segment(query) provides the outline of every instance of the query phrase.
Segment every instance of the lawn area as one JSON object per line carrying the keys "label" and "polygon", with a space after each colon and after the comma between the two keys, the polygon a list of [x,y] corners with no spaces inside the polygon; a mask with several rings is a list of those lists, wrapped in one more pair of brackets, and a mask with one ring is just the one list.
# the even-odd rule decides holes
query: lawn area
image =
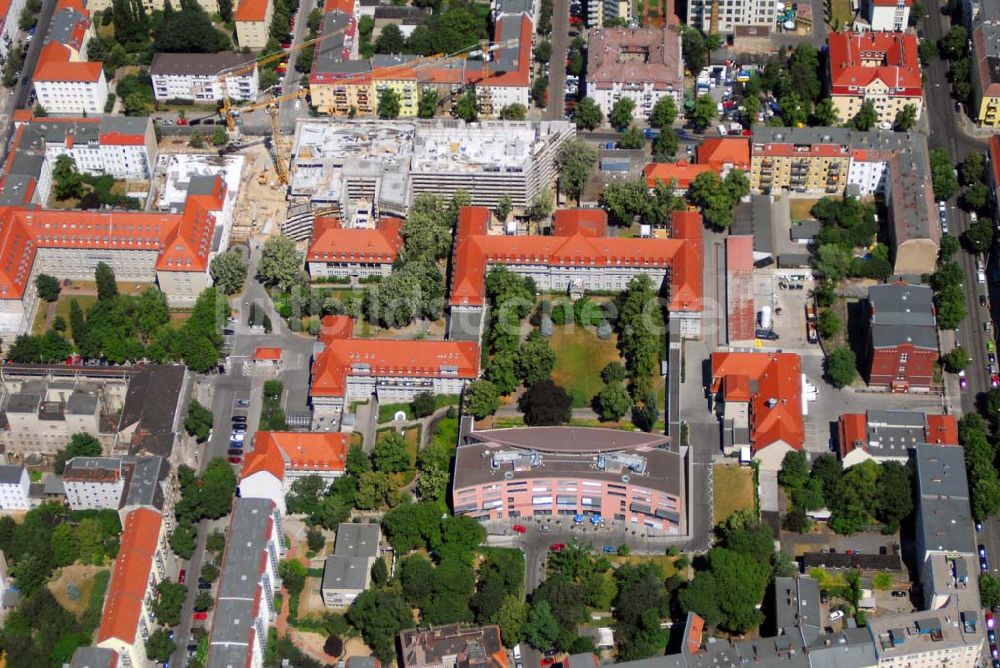
{"label": "lawn area", "polygon": [[[631,554],[627,556],[606,555],[611,562],[619,566],[627,564],[654,563],[658,565],[661,569],[665,578],[669,577],[676,572],[675,563],[677,557],[673,557],[668,555],[637,555]],[[619,547],[612,543],[612,547]]]}
{"label": "lawn area", "polygon": [[[397,411],[403,411],[406,415],[407,420],[413,419],[413,412],[410,403],[392,403],[388,404],[380,404],[379,409],[378,420],[379,424],[392,421],[394,416]],[[459,401],[459,395],[435,395],[435,409],[439,409],[447,406],[458,405]]]}
{"label": "lawn area", "polygon": [[[72,337],[69,314],[71,301],[75,298],[83,311],[86,312],[97,300],[96,296],[92,295],[75,295],[61,294],[56,304],[56,314],[61,315],[68,325],[64,336],[71,339]],[[47,303],[40,301],[36,311],[36,315],[31,332],[36,335],[43,334],[45,330]]]}
{"label": "lawn area", "polygon": [[556,362],[551,376],[555,382],[566,389],[572,398],[574,407],[586,407],[603,386],[600,377],[600,372],[607,363],[614,361],[622,361],[617,349],[616,334],[606,341],[598,338],[591,329],[580,327],[556,327],[549,341],[551,347],[556,353]]}
{"label": "lawn area", "polygon": [[191,311],[187,310],[178,312],[172,311],[170,313],[170,319],[168,324],[170,328],[178,329],[183,326],[186,321],[191,317]]}
{"label": "lawn area", "polygon": [[[422,426],[418,424],[403,429],[402,433],[410,458],[411,470],[399,473],[392,474],[396,479],[399,486],[404,487],[410,484],[414,480],[417,454],[421,438]],[[389,434],[395,431],[393,427],[388,427],[377,430],[376,435],[376,443],[380,442]]]}
{"label": "lawn area", "polygon": [[734,512],[743,508],[752,508],[754,503],[753,476],[750,468],[737,465],[725,464],[715,464],[713,468],[713,483],[714,497],[713,501],[714,515],[713,525],[722,522]]}
{"label": "lawn area", "polygon": [[363,444],[363,435],[359,432],[352,432],[350,436],[350,446],[355,446],[361,447]]}
{"label": "lawn area", "polygon": [[457,447],[458,430],[458,422],[457,418],[444,418],[437,423],[434,434],[432,436],[432,441],[436,444],[445,447],[453,449]]}
{"label": "lawn area", "polygon": [[789,200],[790,217],[792,221],[811,220],[815,219],[811,212],[812,207],[819,201],[819,198],[809,198],[805,199],[795,198]]}
{"label": "lawn area", "polygon": [[[110,576],[110,572],[107,568],[100,566],[90,566],[77,564],[62,568],[59,578],[48,583],[48,587],[60,604],[79,618],[90,607],[96,607],[98,612],[103,604],[104,596]],[[77,592],[71,596],[69,592],[69,584],[77,587]]]}
{"label": "lawn area", "polygon": [[840,28],[851,22],[853,17],[853,13],[850,0],[830,0],[831,12],[828,24],[832,27]]}

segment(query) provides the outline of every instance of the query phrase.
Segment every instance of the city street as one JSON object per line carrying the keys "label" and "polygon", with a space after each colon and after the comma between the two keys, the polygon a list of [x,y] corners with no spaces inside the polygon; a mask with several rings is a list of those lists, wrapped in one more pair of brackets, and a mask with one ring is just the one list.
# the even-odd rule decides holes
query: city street
{"label": "city street", "polygon": [[552,47],[549,70],[549,81],[547,105],[543,113],[543,120],[563,120],[565,112],[566,69],[565,64],[568,52],[569,38],[569,0],[552,0],[553,7],[551,41]]}

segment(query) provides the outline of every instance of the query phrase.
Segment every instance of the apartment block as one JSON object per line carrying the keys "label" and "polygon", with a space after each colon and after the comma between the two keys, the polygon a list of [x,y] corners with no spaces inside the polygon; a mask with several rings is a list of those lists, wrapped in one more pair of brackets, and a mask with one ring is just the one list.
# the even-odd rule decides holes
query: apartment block
{"label": "apartment block", "polygon": [[460,211],[455,243],[449,299],[449,337],[453,339],[479,341],[482,335],[485,303],[485,275],[492,266],[503,266],[520,275],[532,278],[539,290],[582,294],[588,291],[619,291],[625,289],[632,278],[641,274],[649,276],[657,287],[669,280],[669,309],[681,322],[684,335],[699,332],[702,307],[702,236],[700,215],[689,211],[673,213],[671,238],[629,239],[607,236],[607,215],[602,209],[568,209],[555,212],[551,233],[546,236],[505,234],[506,228],[491,228],[491,211],[483,207],[465,207]]}
{"label": "apartment block", "polygon": [[[163,11],[167,0],[140,0],[147,14],[157,11]],[[199,5],[207,14],[211,15],[219,13],[219,6],[217,0],[194,0],[195,4]],[[88,0],[87,4],[88,8],[91,12],[105,11],[113,5],[112,0]],[[178,5],[172,2],[173,9],[177,9]]]}
{"label": "apartment block", "polygon": [[114,567],[95,644],[98,647],[114,651],[122,665],[135,667],[149,665],[144,643],[156,627],[152,606],[157,585],[167,577],[167,557],[169,553],[162,518],[158,512],[146,509],[138,509],[128,514],[124,523],[121,543]]}
{"label": "apartment block", "polygon": [[325,607],[332,608],[350,606],[359,594],[368,589],[372,567],[380,552],[380,526],[376,524],[341,523],[337,528],[334,552],[325,561],[320,591]]}
{"label": "apartment block", "polygon": [[463,628],[459,623],[422,629],[418,628],[401,631],[399,635],[399,643],[401,650],[402,668],[508,668],[507,653],[501,642],[499,627],[494,625],[481,627],[472,626]]}
{"label": "apartment block", "polygon": [[[159,101],[176,100],[192,101],[197,104],[209,104],[222,100],[225,94],[233,100],[251,100],[257,95],[259,88],[259,70],[249,56],[233,52],[221,52],[216,54],[186,53],[154,53],[150,73],[155,99]],[[249,64],[250,71],[222,78],[219,73],[244,69]]]}
{"label": "apartment block", "polygon": [[0,511],[9,512],[27,510],[33,506],[29,497],[30,477],[26,468],[22,465],[1,465],[0,470]]}
{"label": "apartment block", "polygon": [[40,51],[34,72],[31,77],[38,103],[50,113],[67,114],[102,114],[109,90],[103,70],[103,63],[86,61],[86,45],[94,33],[89,11],[80,0],[59,0],[56,5],[45,44]]}
{"label": "apartment block", "polygon": [[895,274],[921,275],[934,272],[940,233],[930,176],[929,153],[925,136],[918,133],[859,132],[841,128],[786,128],[760,127],[754,129],[749,177],[752,191],[767,193],[783,190],[800,193],[845,194],[862,197],[876,194],[885,201],[890,216],[887,224]]}
{"label": "apartment block", "polygon": [[687,24],[706,33],[733,33],[738,26],[774,26],[777,20],[775,3],[767,0],[690,0],[687,5]]}
{"label": "apartment block", "polygon": [[615,104],[622,99],[631,99],[635,104],[634,119],[645,119],[662,97],[671,97],[679,108],[683,108],[683,62],[681,56],[681,40],[678,32],[673,28],[665,26],[660,28],[606,28],[592,31],[589,37],[587,71],[585,82],[586,94],[596,102],[605,116],[609,115]]}
{"label": "apartment block", "polygon": [[935,366],[940,356],[937,327],[931,287],[894,282],[893,284],[870,286],[867,303],[869,319],[867,353],[868,383],[872,386],[886,388],[898,392],[929,389],[934,383]]}
{"label": "apartment block", "polygon": [[475,431],[470,419],[462,423],[451,496],[455,512],[481,520],[525,518],[588,516],[592,521],[613,520],[657,534],[682,535],[687,532],[687,520],[685,471],[687,466],[686,449],[667,448],[667,436],[636,432],[618,433],[606,428],[532,427]]}
{"label": "apartment block", "polygon": [[7,428],[0,431],[0,440],[10,451],[52,453],[66,446],[73,434],[83,432],[96,437],[106,446],[110,445],[114,425],[108,420],[102,421],[101,416],[107,412],[102,405],[102,393],[99,385],[68,380],[39,381],[21,383],[18,391],[9,393],[2,397],[4,414],[7,418]]}
{"label": "apartment block", "polygon": [[864,33],[836,32],[828,36],[830,95],[842,123],[854,118],[865,102],[872,102],[878,115],[878,125],[884,129],[889,129],[900,112],[907,106],[914,106],[918,120],[922,111],[922,76],[917,50],[917,39],[915,35],[901,32],[870,32]]}
{"label": "apartment block", "polygon": [[274,0],[240,0],[234,14],[234,19],[236,26],[237,41],[240,47],[248,48],[252,50],[260,50],[266,46],[269,36],[269,30],[274,11]]}
{"label": "apartment block", "polygon": [[480,345],[470,341],[407,340],[358,338],[353,337],[354,320],[347,316],[325,316],[319,339],[324,349],[313,356],[309,396],[314,411],[313,430],[322,430],[339,421],[339,415],[353,399],[366,399],[375,393],[382,403],[407,402],[423,391],[438,394],[460,394],[467,382],[479,377]]}
{"label": "apartment block", "polygon": [[971,113],[981,127],[1000,128],[1000,21],[982,21],[977,22],[972,32],[971,77],[973,89]]}
{"label": "apartment block", "polygon": [[26,0],[0,0],[0,58],[6,58],[15,44],[20,32],[19,23],[19,18],[26,4]]}
{"label": "apartment block", "polygon": [[258,431],[254,436],[253,448],[245,457],[239,483],[240,496],[244,498],[262,498],[270,500],[283,516],[285,512],[285,499],[295,481],[310,476],[319,476],[327,485],[345,473],[349,434],[328,432],[284,432]]}
{"label": "apartment block", "polygon": [[906,31],[909,27],[909,19],[913,0],[864,0],[861,11],[854,21],[853,29],[858,32],[872,31],[877,32],[899,32]]}
{"label": "apartment block", "polygon": [[306,267],[312,279],[332,277],[368,278],[375,276],[389,276],[402,246],[401,230],[403,221],[397,218],[382,217],[373,227],[345,227],[340,219],[331,217],[317,217],[314,223],[312,235],[306,256]]}
{"label": "apartment block", "polygon": [[274,598],[281,585],[278,569],[279,562],[284,553],[284,543],[280,514],[272,502],[266,499],[235,498],[227,536],[227,546],[223,556],[219,586],[214,609],[214,621],[210,632],[208,650],[205,664],[207,668],[230,668],[234,666],[249,668],[262,668],[268,640],[268,630],[277,617]]}
{"label": "apartment block", "polygon": [[126,516],[130,510],[142,507],[163,513],[166,499],[172,492],[165,491],[170,466],[164,458],[157,456],[140,457],[128,455],[115,457],[75,457],[67,462],[62,478],[67,505],[73,510],[109,509],[120,510]]}
{"label": "apartment block", "polygon": [[954,415],[925,414],[918,411],[890,410],[870,410],[865,413],[841,414],[838,423],[838,448],[841,460],[846,468],[870,459],[877,462],[894,461],[906,464],[918,444],[925,443],[958,446],[958,425]]}

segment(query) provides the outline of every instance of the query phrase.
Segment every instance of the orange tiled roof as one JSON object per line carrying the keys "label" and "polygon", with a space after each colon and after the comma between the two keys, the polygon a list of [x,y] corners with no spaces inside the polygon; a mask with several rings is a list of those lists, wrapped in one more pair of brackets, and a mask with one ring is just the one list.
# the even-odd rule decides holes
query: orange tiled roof
{"label": "orange tiled roof", "polygon": [[477,343],[465,341],[363,339],[352,338],[353,326],[348,316],[325,316],[322,321],[320,339],[326,347],[316,357],[312,365],[310,395],[338,397],[345,395],[348,376],[419,377],[432,378],[442,376],[453,378],[474,379],[478,376],[480,352]]}
{"label": "orange tiled roof", "polygon": [[256,347],[254,355],[254,359],[257,360],[267,361],[280,360],[282,353],[281,347]]}
{"label": "orange tiled roof", "polygon": [[[518,39],[518,52],[516,69],[507,71],[500,74],[489,76],[485,81],[485,85],[492,86],[505,86],[526,87],[530,84],[532,38],[534,31],[532,20],[525,15],[521,15],[519,35],[504,35],[502,30],[503,22],[498,22],[494,39],[497,43],[512,39]],[[477,81],[481,76],[481,70],[477,75]]]}
{"label": "orange tiled roof", "polygon": [[325,472],[335,471],[344,472],[348,446],[348,437],[347,433],[331,432],[280,432],[262,431],[255,434],[253,452],[246,457],[241,475],[242,480],[258,472],[265,471],[270,473],[280,480],[284,478],[286,470]]}
{"label": "orange tiled roof", "polygon": [[[876,80],[883,82],[887,88],[898,90],[892,95],[903,96],[920,96],[922,91],[922,77],[917,51],[917,40],[914,34],[883,32],[853,33],[830,33],[828,40],[828,47],[832,95],[860,95],[859,89],[868,86]],[[866,64],[877,61],[877,65]]]}
{"label": "orange tiled roof", "polygon": [[450,293],[450,304],[482,306],[485,298],[485,276],[488,265],[529,263],[553,266],[578,266],[595,267],[625,265],[659,268],[671,267],[671,310],[701,310],[702,284],[701,264],[702,244],[700,216],[697,212],[686,211],[673,214],[674,237],[669,239],[642,239],[606,236],[606,213],[599,209],[566,209],[555,212],[553,236],[511,236],[486,234],[491,211],[483,207],[464,207],[459,214]]}
{"label": "orange tiled roof", "polygon": [[265,21],[268,7],[270,0],[241,0],[234,15],[234,21],[256,21],[260,22]]}
{"label": "orange tiled roof", "polygon": [[7,207],[0,209],[0,299],[21,299],[37,252],[38,248],[59,248],[153,250],[159,252],[155,269],[166,271],[204,271],[207,267],[215,221],[214,212],[222,209],[225,187],[221,179],[217,177],[215,194],[189,196],[182,214],[37,210]]}
{"label": "orange tiled roof", "polygon": [[866,449],[868,436],[867,429],[867,419],[865,414],[855,414],[842,414],[839,419],[838,424],[838,429],[840,457],[842,458],[857,448]]}
{"label": "orange tiled roof", "polygon": [[651,163],[646,166],[644,171],[648,188],[652,188],[656,186],[657,181],[662,181],[666,186],[675,181],[675,187],[686,190],[694,179],[702,173],[713,171],[718,173],[721,169],[705,164],[694,164],[684,160],[673,163]]}
{"label": "orange tiled roof", "polygon": [[[713,394],[724,388],[728,399],[730,382],[736,383],[737,387],[742,386],[741,376],[747,379],[747,393],[751,406],[751,441],[755,453],[780,440],[797,450],[801,450],[804,440],[804,425],[802,409],[800,357],[795,353],[717,352],[712,354]],[[745,394],[734,391],[729,400],[744,401]],[[751,388],[749,380],[756,382],[756,389]]]}
{"label": "orange tiled roof", "polygon": [[958,428],[957,421],[954,415],[929,415],[925,416],[927,421],[925,434],[926,436],[926,442],[939,445],[959,445],[958,436]]}
{"label": "orange tiled roof", "polygon": [[36,82],[97,82],[103,75],[103,62],[70,62],[71,53],[69,48],[55,41],[43,46],[32,78]]}
{"label": "orange tiled roof", "polygon": [[746,171],[750,168],[750,137],[712,137],[706,139],[696,148],[697,164],[709,165],[720,172],[726,165]]}
{"label": "orange tiled roof", "polygon": [[382,218],[375,229],[357,228],[343,228],[339,219],[332,217],[318,217],[314,224],[312,236],[306,258],[306,262],[354,261],[374,262],[392,264],[396,259],[398,252],[402,245],[401,229],[402,221],[396,218]]}
{"label": "orange tiled roof", "polygon": [[129,513],[125,520],[124,529],[97,638],[98,643],[113,638],[130,644],[134,642],[156,550],[163,517],[157,512],[143,507]]}

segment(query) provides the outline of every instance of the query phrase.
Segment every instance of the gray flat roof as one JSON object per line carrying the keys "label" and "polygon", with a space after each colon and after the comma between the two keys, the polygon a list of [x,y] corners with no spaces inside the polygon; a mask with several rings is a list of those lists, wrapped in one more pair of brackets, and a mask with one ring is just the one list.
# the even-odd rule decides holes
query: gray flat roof
{"label": "gray flat roof", "polygon": [[376,524],[342,523],[337,528],[334,553],[339,556],[373,558],[378,556],[380,533],[380,526]]}
{"label": "gray flat roof", "polygon": [[24,469],[23,465],[0,465],[0,484],[16,484],[20,483],[22,477],[22,473]]}
{"label": "gray flat roof", "polygon": [[918,347],[938,349],[937,327],[933,312],[933,294],[929,286],[894,283],[870,286],[868,299],[872,310],[871,327],[872,344],[875,348],[892,347],[905,343],[910,343]]}
{"label": "gray flat roof", "polygon": [[138,423],[129,446],[129,453],[136,454],[143,451],[165,457],[170,456],[175,435],[173,431],[174,419],[185,375],[185,368],[181,365],[152,365],[133,377],[129,383],[120,422],[120,429]]}
{"label": "gray flat roof", "polygon": [[150,75],[176,75],[213,76],[225,70],[243,65],[247,65],[253,61],[253,57],[233,52],[221,52],[213,54],[201,53],[158,53],[154,54],[150,70]]}
{"label": "gray flat roof", "polygon": [[67,400],[65,412],[69,414],[82,415],[92,415],[98,410],[99,399],[96,393],[81,391],[74,391]]}
{"label": "gray flat roof", "polygon": [[368,557],[329,555],[325,561],[321,589],[352,590],[364,590],[366,587],[370,565]]}
{"label": "gray flat roof", "polygon": [[918,444],[915,448],[915,458],[919,493],[918,504],[918,544],[921,539],[926,550],[954,552],[964,554],[974,554],[976,550],[963,449],[955,446],[943,446],[928,444]]}
{"label": "gray flat roof", "polygon": [[41,395],[33,393],[14,393],[9,396],[5,410],[9,413],[37,413],[41,402]]}
{"label": "gray flat roof", "polygon": [[70,665],[71,668],[113,668],[118,665],[117,654],[112,650],[104,648],[89,647],[78,647],[73,655]]}
{"label": "gray flat roof", "polygon": [[164,503],[163,492],[161,483],[167,476],[169,472],[169,465],[166,459],[159,456],[136,457],[130,456],[125,459],[133,462],[132,472],[125,492],[122,505],[127,507],[136,506],[147,506],[162,510]]}

